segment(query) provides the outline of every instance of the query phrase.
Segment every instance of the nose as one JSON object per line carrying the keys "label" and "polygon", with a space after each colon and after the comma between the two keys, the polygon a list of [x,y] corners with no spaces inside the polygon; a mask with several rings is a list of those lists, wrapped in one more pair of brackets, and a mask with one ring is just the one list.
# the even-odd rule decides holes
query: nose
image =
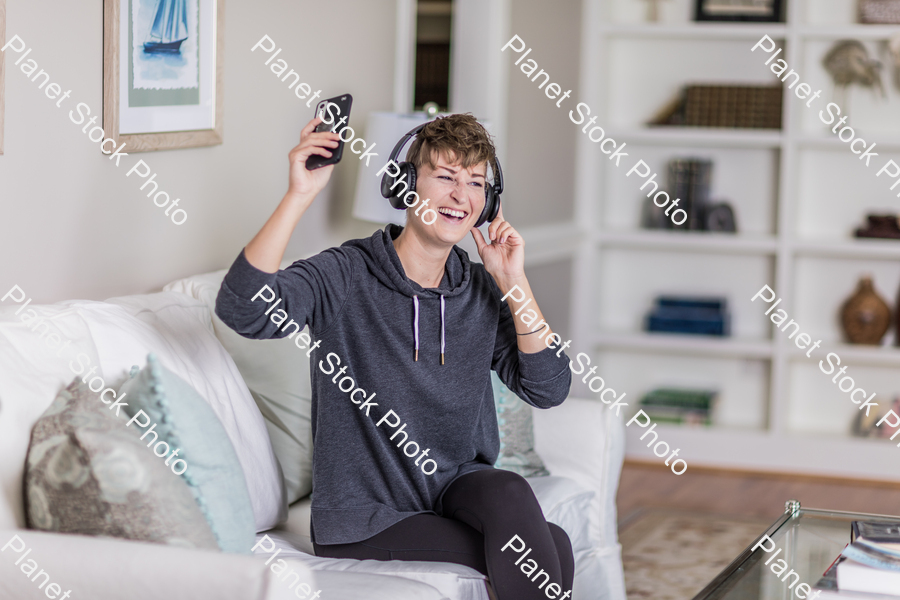
{"label": "nose", "polygon": [[452,188],[451,193],[451,197],[455,202],[461,203],[465,201],[466,197],[466,184],[460,180],[457,180]]}

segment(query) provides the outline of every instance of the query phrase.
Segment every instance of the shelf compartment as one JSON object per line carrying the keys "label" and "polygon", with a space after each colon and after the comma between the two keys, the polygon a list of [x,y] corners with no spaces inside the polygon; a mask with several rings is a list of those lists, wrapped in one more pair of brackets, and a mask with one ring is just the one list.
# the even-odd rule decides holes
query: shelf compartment
{"label": "shelf compartment", "polygon": [[800,152],[795,170],[799,185],[793,230],[797,240],[838,239],[848,239],[854,230],[865,223],[867,213],[897,214],[900,201],[896,196],[897,190],[889,190],[894,181],[884,175],[876,177],[877,172],[890,158],[900,165],[900,153],[890,153],[882,151],[869,168],[846,148],[833,150],[807,150]]}
{"label": "shelf compartment", "polygon": [[728,299],[732,334],[735,339],[767,339],[770,331],[768,318],[757,307],[750,304],[749,300],[773,275],[773,257],[762,255],[726,255],[722,253],[669,252],[657,250],[609,248],[599,253],[599,268],[592,293],[597,302],[596,319],[591,325],[604,332],[638,332],[643,330],[646,315],[652,308],[655,300],[660,294],[694,296],[723,296]]}
{"label": "shelf compartment", "polygon": [[759,52],[751,53],[748,49],[753,45],[746,40],[724,39],[688,39],[630,38],[612,37],[606,41],[607,50],[604,62],[608,67],[609,75],[606,90],[608,97],[608,114],[604,123],[614,130],[643,130],[644,125],[681,93],[685,86],[691,84],[754,85],[771,86],[777,81]]}
{"label": "shelf compartment", "polygon": [[[653,183],[658,183],[659,190],[672,191],[669,185],[668,164],[672,159],[692,157],[711,160],[713,164],[710,198],[713,202],[727,200],[735,210],[739,235],[733,237],[752,237],[771,236],[775,230],[775,200],[779,192],[778,187],[780,150],[767,148],[699,148],[634,144],[625,147],[636,159],[641,158],[657,176]],[[633,174],[627,177],[627,169],[606,165],[605,192],[600,216],[603,231],[635,230],[639,226],[643,204],[649,200],[646,195],[654,190],[653,185]],[[688,233],[687,239],[694,237],[688,232],[656,232],[661,233]]]}
{"label": "shelf compartment", "polygon": [[[851,401],[850,393],[841,390],[832,380],[838,372],[827,374],[821,371],[818,360],[815,356],[803,362],[792,361],[789,386],[790,398],[787,408],[787,430],[792,433],[807,434],[824,434],[841,438],[851,438],[852,423],[860,413],[859,406]],[[837,352],[841,358],[841,367],[848,366],[846,372],[838,378],[851,377],[855,385],[853,389],[859,388],[866,392],[866,399],[875,393],[873,401],[878,404],[876,410],[887,411],[893,398],[900,393],[900,385],[897,381],[896,368],[861,364],[851,361],[835,347],[825,349]],[[896,452],[900,453],[900,448],[895,448]]]}
{"label": "shelf compartment", "polygon": [[[762,359],[746,359],[721,356],[691,356],[669,353],[604,349],[598,349],[596,362],[592,361],[591,365],[600,365],[595,374],[603,377],[605,384],[620,393],[627,392],[625,400],[630,405],[622,411],[627,420],[639,409],[639,401],[647,393],[656,388],[667,387],[690,389],[711,389],[719,392],[713,414],[717,428],[721,426],[757,430],[765,429],[768,398],[768,375],[770,371],[770,361]],[[583,379],[588,374],[586,369],[582,375],[572,374],[572,396],[598,397]]]}
{"label": "shelf compartment", "polygon": [[[838,98],[833,80],[821,62],[836,42],[838,38],[816,38],[803,40],[800,44],[800,56],[791,67],[800,73],[801,81],[807,83],[813,91],[822,90],[821,96],[813,101],[810,107],[804,106],[809,100],[800,100],[791,91],[790,102],[794,104],[794,116],[799,117],[800,134],[814,139],[831,137],[837,140],[837,132],[831,132],[841,117],[848,116],[847,122],[843,125],[852,127],[856,135],[867,142],[867,146],[874,142],[878,143],[875,152],[882,148],[882,139],[885,147],[900,138],[900,92],[893,86],[891,68],[881,68],[881,77],[886,97],[882,98],[876,90],[856,85],[849,86],[843,98]],[[885,39],[891,36],[873,36],[860,40],[866,48],[870,58],[884,60],[878,40]],[[821,121],[820,112],[828,119],[827,104],[837,102],[841,110],[831,124]],[[848,144],[841,142],[847,155],[857,159],[857,155],[852,154]],[[884,153],[875,159],[879,166],[872,165],[876,171],[883,162]],[[900,32],[900,27],[894,27],[894,34]],[[770,73],[774,81],[774,73]]]}
{"label": "shelf compartment", "polygon": [[[839,316],[842,304],[855,292],[860,277],[867,273],[872,276],[875,289],[892,309],[896,306],[898,285],[900,285],[900,270],[893,260],[878,261],[854,258],[841,258],[797,257],[795,261],[792,306],[784,307],[790,317],[800,323],[800,331],[808,333],[815,340],[822,339],[822,347],[836,347],[844,343]],[[864,347],[849,346],[847,350],[865,353]],[[773,332],[773,335],[785,336],[785,334]],[[888,336],[892,335],[889,328]],[[781,290],[776,290],[782,296]]]}

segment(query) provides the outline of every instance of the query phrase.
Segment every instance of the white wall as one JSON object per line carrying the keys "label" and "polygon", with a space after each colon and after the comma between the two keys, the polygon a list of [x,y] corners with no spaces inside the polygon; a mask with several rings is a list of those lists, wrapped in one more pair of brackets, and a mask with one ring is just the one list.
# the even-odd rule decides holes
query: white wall
{"label": "white wall", "polygon": [[[502,55],[509,65],[507,133],[507,154],[502,158],[507,191],[505,195],[504,215],[519,228],[523,228],[570,221],[574,214],[575,171],[576,145],[579,128],[570,121],[567,113],[579,103],[579,68],[581,8],[581,0],[513,0],[509,35],[519,35],[533,51],[518,65],[513,65],[521,54],[515,55],[508,48]],[[545,77],[533,82],[520,70],[529,58],[538,63],[538,72],[542,69],[550,74],[550,83],[557,82],[564,91],[571,89],[573,94],[557,107],[558,100],[550,100],[538,86]]]}
{"label": "white wall", "polygon": [[[249,50],[266,33],[284,49],[280,56],[326,97],[349,91],[354,97],[352,125],[362,127],[368,111],[391,110],[393,99],[395,0],[331,0],[326,4],[304,0],[226,1],[224,100],[224,144],[214,147],[129,155],[118,170],[68,117],[68,110],[85,101],[94,113],[102,111],[102,0],[7,0],[7,39],[17,34],[34,50],[28,55],[73,97],[59,109],[14,64],[16,55],[6,56],[6,153],[0,157],[0,294],[17,284],[40,304],[70,298],[104,299],[112,296],[153,291],[175,278],[228,266],[269,215],[286,190],[287,153],[299,138],[299,131],[313,113],[263,64],[267,57]],[[304,218],[293,239],[288,255],[319,249],[372,233],[378,226],[350,218],[358,160],[349,152],[335,171],[332,181]],[[139,156],[156,171],[161,188],[178,197],[189,216],[185,225],[176,226],[139,191],[138,177],[124,175]],[[330,23],[341,23],[336,32],[328,27]]]}

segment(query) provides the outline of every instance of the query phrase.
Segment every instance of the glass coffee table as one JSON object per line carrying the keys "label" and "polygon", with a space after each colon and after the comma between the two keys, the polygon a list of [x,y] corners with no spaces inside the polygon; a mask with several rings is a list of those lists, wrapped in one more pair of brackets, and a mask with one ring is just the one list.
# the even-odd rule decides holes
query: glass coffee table
{"label": "glass coffee table", "polygon": [[[900,517],[802,508],[798,501],[792,500],[786,503],[784,514],[779,518],[692,600],[791,600],[804,598],[806,590],[796,593],[800,584],[807,583],[810,587],[815,586],[826,570],[850,541],[851,522],[857,520],[874,520],[900,523]],[[770,569],[782,558],[788,565],[787,573],[792,570],[799,574],[799,582],[792,574],[784,581]],[[774,542],[774,546],[766,542],[763,547],[751,550],[766,535]],[[815,589],[807,596],[816,597]],[[772,552],[763,551],[771,546]]]}

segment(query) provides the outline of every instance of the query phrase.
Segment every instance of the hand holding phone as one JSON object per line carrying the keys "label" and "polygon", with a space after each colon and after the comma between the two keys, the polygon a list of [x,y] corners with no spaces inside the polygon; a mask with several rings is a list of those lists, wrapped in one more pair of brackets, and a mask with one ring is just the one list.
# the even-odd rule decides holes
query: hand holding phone
{"label": "hand holding phone", "polygon": [[[352,97],[349,93],[320,101],[316,107],[315,115],[321,118],[322,122],[316,126],[315,132],[329,131],[336,133],[340,131],[349,124],[349,118],[352,101]],[[306,162],[307,170],[314,170],[329,165],[337,164],[342,158],[344,142],[339,140],[337,148],[332,151],[332,156],[328,157],[317,155],[311,155]]]}

